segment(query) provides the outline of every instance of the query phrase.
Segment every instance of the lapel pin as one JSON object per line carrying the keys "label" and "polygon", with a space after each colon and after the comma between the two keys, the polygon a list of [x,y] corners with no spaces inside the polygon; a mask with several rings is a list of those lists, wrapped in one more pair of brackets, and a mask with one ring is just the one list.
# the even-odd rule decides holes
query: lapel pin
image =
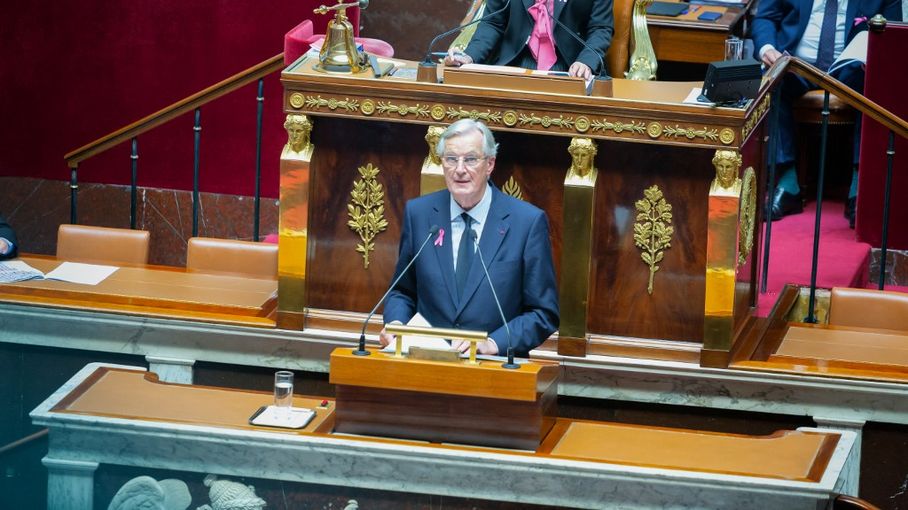
{"label": "lapel pin", "polygon": [[438,247],[443,245],[443,241],[445,232],[443,228],[442,228],[440,229],[439,230],[438,235],[435,241],[434,240],[434,245]]}

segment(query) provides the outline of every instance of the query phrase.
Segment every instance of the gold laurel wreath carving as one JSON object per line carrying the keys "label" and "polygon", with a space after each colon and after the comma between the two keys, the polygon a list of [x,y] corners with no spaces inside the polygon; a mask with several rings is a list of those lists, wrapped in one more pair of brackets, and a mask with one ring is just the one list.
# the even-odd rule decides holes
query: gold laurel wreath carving
{"label": "gold laurel wreath carving", "polygon": [[744,125],[742,128],[742,143],[756,126],[765,113],[768,111],[771,103],[771,98],[768,94],[757,107],[752,115],[746,120]]}
{"label": "gold laurel wreath carving", "polygon": [[590,122],[592,131],[612,131],[616,133],[626,132],[632,132],[638,134],[642,134],[646,133],[646,125],[642,122],[632,121],[627,123],[618,121],[612,122],[604,118],[601,120],[594,120]]}
{"label": "gold laurel wreath carving", "polygon": [[685,128],[675,125],[674,127],[670,126],[665,126],[663,132],[666,137],[684,137],[691,140],[698,137],[702,138],[706,140],[714,141],[718,140],[719,135],[717,129],[710,129],[706,127],[701,129],[689,128]]}
{"label": "gold laurel wreath carving", "polygon": [[665,250],[671,247],[671,241],[674,230],[672,226],[672,206],[664,199],[663,194],[656,184],[644,191],[644,198],[636,201],[635,207],[638,212],[634,226],[634,237],[635,245],[642,250],[641,258],[649,267],[649,281],[647,289],[648,293],[652,296],[654,283],[654,275],[659,269],[658,263],[663,260]]}
{"label": "gold laurel wreath carving", "polygon": [[563,128],[573,129],[574,123],[573,117],[565,117],[561,115],[557,117],[551,117],[547,115],[540,117],[535,114],[525,115],[527,114],[519,114],[518,118],[518,122],[521,126],[530,125],[540,125],[545,128],[548,128],[552,126]]}
{"label": "gold laurel wreath carving", "polygon": [[376,109],[379,113],[386,114],[390,113],[393,114],[395,113],[401,116],[414,115],[421,117],[430,117],[430,106],[426,105],[416,104],[411,106],[404,104],[397,105],[390,102],[379,101]]}
{"label": "gold laurel wreath carving", "polygon": [[360,166],[358,170],[362,178],[354,182],[350,201],[347,206],[350,219],[347,223],[348,227],[359,235],[362,242],[356,246],[356,251],[362,254],[364,261],[364,269],[368,269],[370,262],[369,257],[371,252],[375,250],[374,241],[377,234],[387,229],[388,223],[384,216],[384,197],[383,186],[376,179],[380,169],[370,163],[365,166]]}
{"label": "gold laurel wreath carving", "polygon": [[519,185],[516,181],[513,176],[510,176],[507,182],[502,186],[502,192],[513,197],[518,199],[523,200],[523,196],[522,191]]}
{"label": "gold laurel wreath carving", "polygon": [[459,107],[457,108],[449,107],[447,110],[447,117],[450,119],[458,119],[469,118],[475,120],[481,120],[488,123],[493,123],[500,124],[502,121],[502,112],[493,112],[489,110],[482,112],[474,109],[468,110]]}
{"label": "gold laurel wreath carving", "polygon": [[331,98],[325,99],[320,96],[308,96],[307,94],[304,104],[306,108],[313,109],[317,109],[327,107],[332,110],[340,109],[353,112],[358,111],[359,107],[359,102],[354,99],[345,98],[344,100],[339,100],[335,98]]}
{"label": "gold laurel wreath carving", "polygon": [[744,265],[753,248],[755,225],[756,203],[756,179],[753,167],[749,167],[744,170],[740,202],[739,227],[738,258],[738,265]]}

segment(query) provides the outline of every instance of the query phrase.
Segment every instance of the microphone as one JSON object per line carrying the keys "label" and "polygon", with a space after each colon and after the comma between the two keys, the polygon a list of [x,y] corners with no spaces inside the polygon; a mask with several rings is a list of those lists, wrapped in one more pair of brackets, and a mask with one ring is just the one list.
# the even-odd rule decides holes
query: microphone
{"label": "microphone", "polygon": [[416,253],[400,273],[394,280],[384,294],[369,313],[363,324],[357,350],[352,351],[352,354],[359,356],[367,356],[371,353],[365,349],[365,331],[370,320],[378,308],[383,302],[410,268],[419,256],[432,237],[438,234],[440,227],[436,225],[432,225],[430,229],[429,234],[423,242]]}
{"label": "microphone", "polygon": [[[504,6],[497,10],[486,14],[468,23],[453,28],[438,35],[430,42],[424,59],[419,65],[426,77],[430,75],[424,70],[427,68],[434,68],[438,65],[432,61],[432,50],[436,43],[442,38],[465,29],[473,25],[485,20],[506,10],[510,4],[510,0],[506,0]],[[430,81],[436,81],[434,78]]]}
{"label": "microphone", "polygon": [[502,367],[508,369],[519,369],[521,366],[515,363],[510,330],[508,323],[504,314],[497,294],[491,280],[487,265],[485,263],[478,242],[478,237],[475,230],[470,229],[469,234],[476,247],[477,253],[486,278],[488,282],[496,305],[506,331],[508,340],[507,355],[507,362],[502,364]]}
{"label": "microphone", "polygon": [[595,49],[589,45],[586,41],[581,38],[572,30],[550,13],[547,8],[546,4],[540,4],[546,14],[553,21],[560,27],[566,31],[570,36],[581,44],[584,48],[589,50],[595,54],[599,60],[600,66],[599,70],[596,76],[595,80],[605,80],[607,81],[611,79],[606,73],[606,66],[602,55]]}

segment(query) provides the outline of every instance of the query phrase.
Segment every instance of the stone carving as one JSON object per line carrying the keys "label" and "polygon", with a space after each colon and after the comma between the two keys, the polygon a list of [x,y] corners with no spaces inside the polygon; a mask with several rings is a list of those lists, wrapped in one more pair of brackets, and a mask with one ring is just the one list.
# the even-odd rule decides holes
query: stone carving
{"label": "stone carving", "polygon": [[210,474],[205,477],[203,482],[206,487],[210,487],[209,492],[210,505],[206,504],[196,509],[199,510],[262,510],[266,506],[266,502],[255,494],[255,490],[253,486],[248,486],[235,482],[227,480],[218,480],[216,476]]}
{"label": "stone carving", "polygon": [[186,510],[191,505],[191,496],[187,484],[181,480],[169,479],[158,481],[148,476],[139,476],[128,481],[118,490],[108,506],[108,510]]}

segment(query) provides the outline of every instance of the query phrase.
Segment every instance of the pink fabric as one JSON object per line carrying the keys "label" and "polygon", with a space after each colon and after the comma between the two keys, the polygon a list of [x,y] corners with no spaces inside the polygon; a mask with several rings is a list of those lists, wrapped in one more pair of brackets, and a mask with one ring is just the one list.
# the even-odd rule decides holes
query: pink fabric
{"label": "pink fabric", "polygon": [[535,25],[527,45],[537,62],[537,69],[542,70],[549,70],[555,63],[557,59],[555,49],[553,34],[552,23],[548,7],[548,0],[536,0],[534,5],[529,8],[528,11],[535,21]]}
{"label": "pink fabric", "polygon": [[[313,44],[318,43],[324,38],[324,34],[313,34],[314,29],[312,21],[305,20],[295,27],[284,36],[284,60],[286,65],[291,64],[309,49]],[[367,53],[388,58],[393,57],[394,53],[393,47],[385,41],[379,39],[355,37],[355,42],[361,45]]]}

